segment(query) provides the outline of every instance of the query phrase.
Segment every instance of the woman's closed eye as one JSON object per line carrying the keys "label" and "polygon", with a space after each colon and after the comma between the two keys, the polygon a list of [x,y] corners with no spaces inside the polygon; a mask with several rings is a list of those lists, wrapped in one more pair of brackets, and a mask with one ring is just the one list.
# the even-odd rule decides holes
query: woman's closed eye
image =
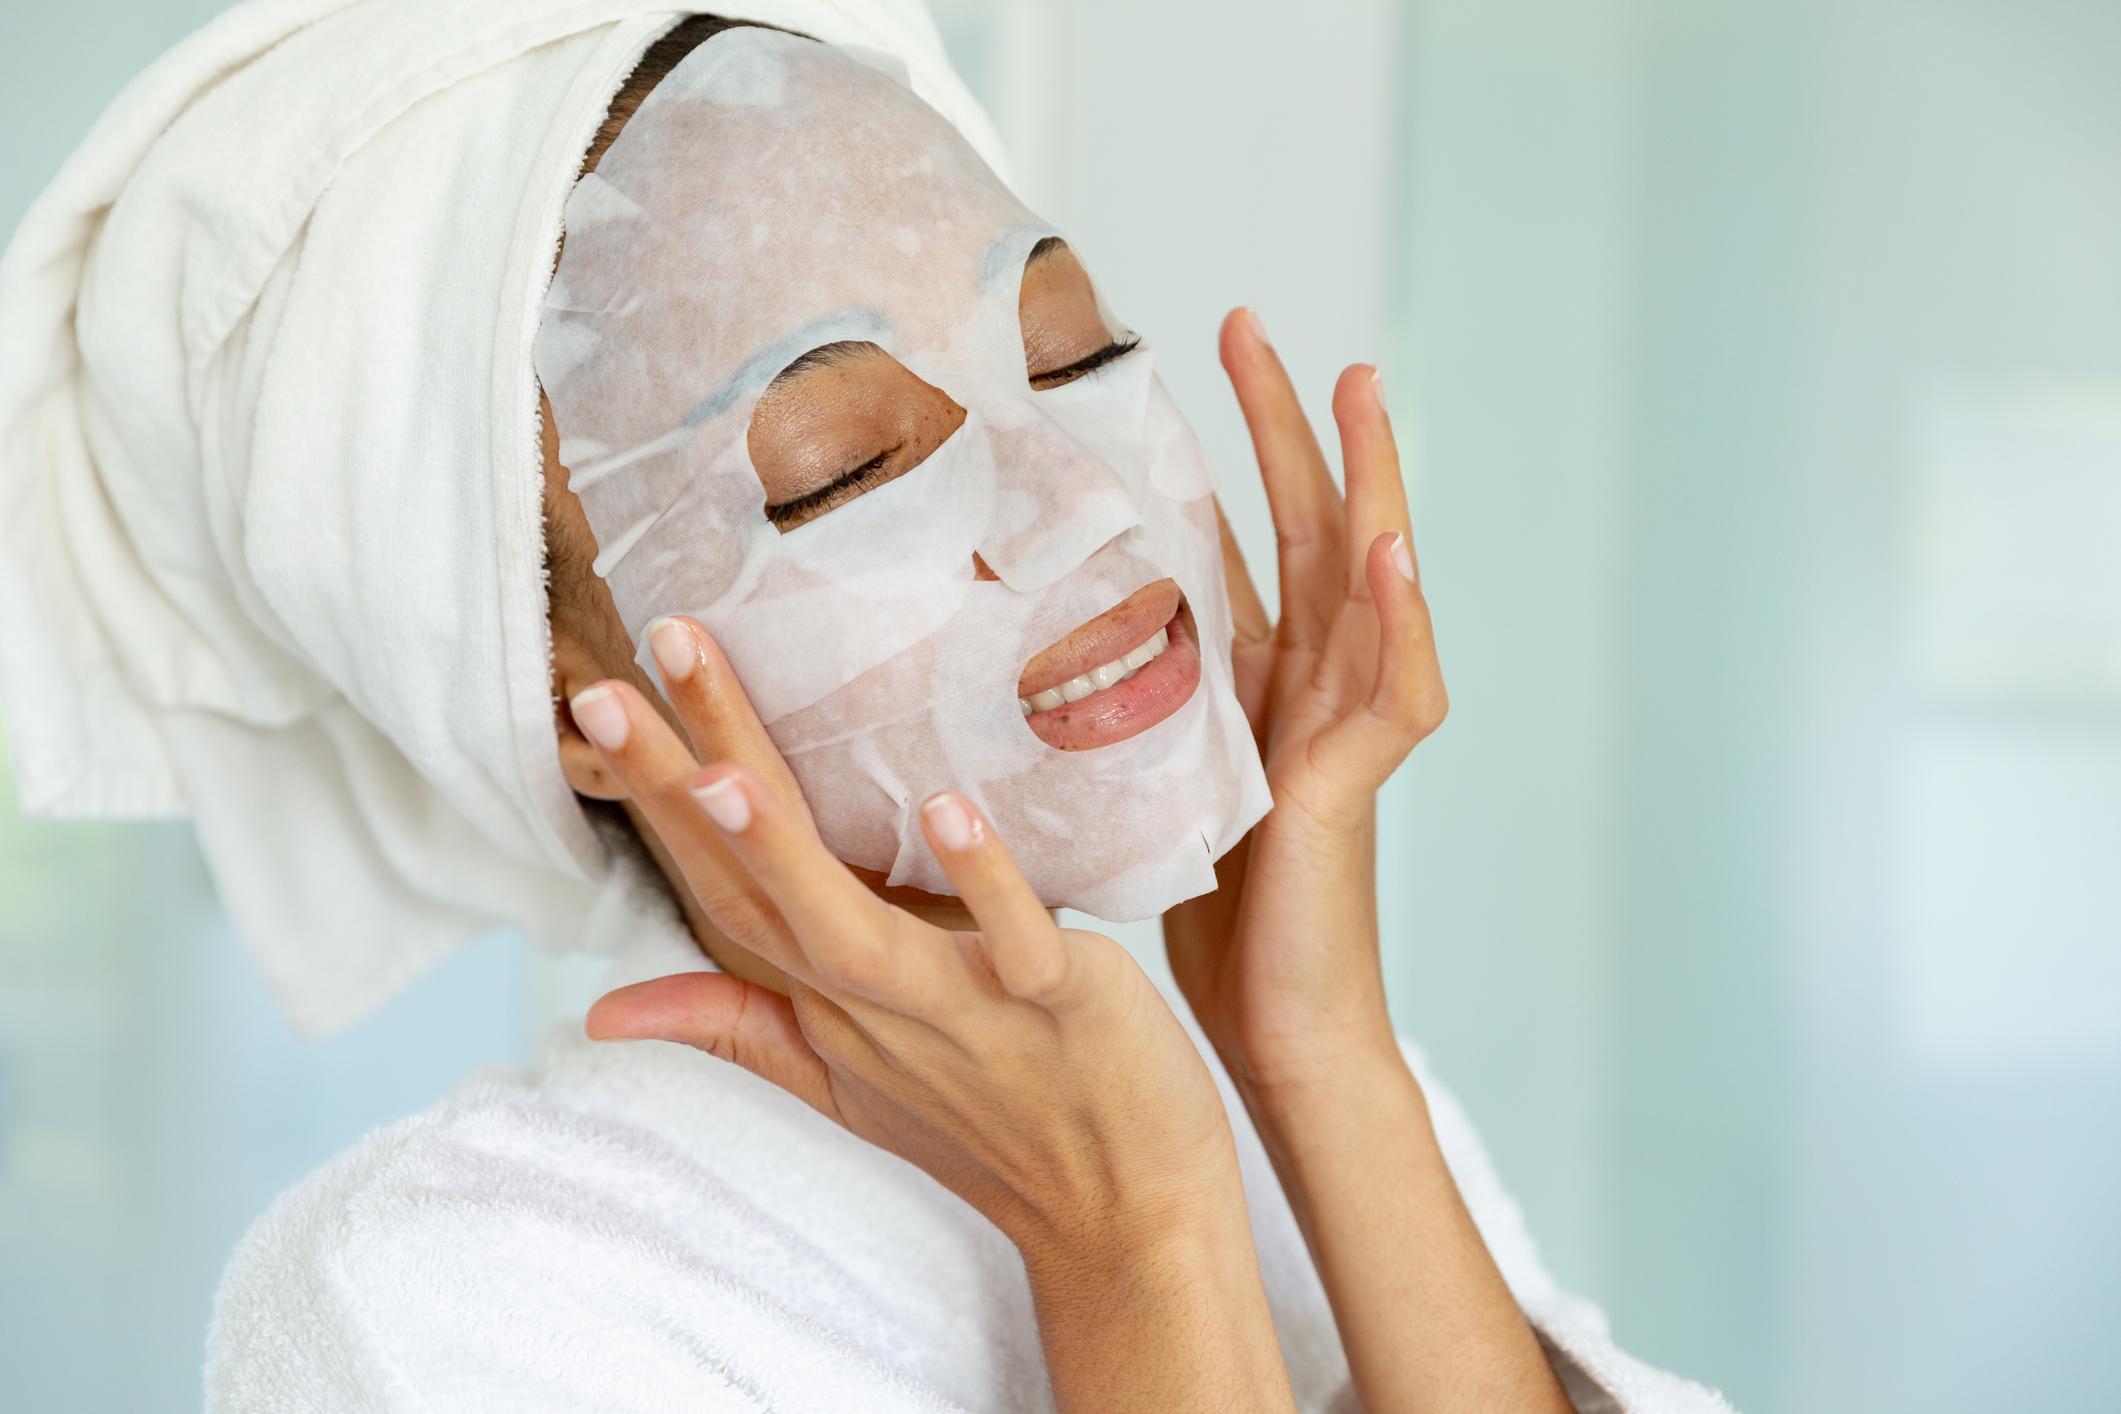
{"label": "woman's closed eye", "polygon": [[[851,341],[820,346],[795,359],[774,379],[758,402],[748,434],[748,451],[763,488],[763,515],[785,534],[915,469],[963,425],[967,411],[944,391],[924,381],[875,342]],[[1140,339],[1109,329],[1087,274],[1064,242],[1048,237],[1027,256],[1018,302],[1026,375],[1033,391],[1047,391],[1090,377],[1140,347]]]}
{"label": "woman's closed eye", "polygon": [[884,484],[902,472],[892,470],[892,461],[906,451],[907,444],[901,441],[814,491],[777,504],[769,504],[764,511],[768,520],[784,532],[859,496],[874,486]]}
{"label": "woman's closed eye", "polygon": [[1140,336],[1131,335],[1113,340],[1091,353],[1059,367],[1030,374],[1031,387],[1040,391],[1056,388],[1094,373],[1139,348],[1141,343]]}
{"label": "woman's closed eye", "polygon": [[1070,248],[1058,237],[1047,237],[1036,244],[1027,257],[1019,293],[1019,322],[1029,383],[1034,390],[1048,391],[1090,375],[1140,347],[1139,338],[1109,326],[1087,272]]}
{"label": "woman's closed eye", "polygon": [[765,517],[784,534],[917,468],[964,423],[965,409],[872,342],[847,342],[811,350],[778,375],[758,403],[748,435],[748,450],[762,486]]}

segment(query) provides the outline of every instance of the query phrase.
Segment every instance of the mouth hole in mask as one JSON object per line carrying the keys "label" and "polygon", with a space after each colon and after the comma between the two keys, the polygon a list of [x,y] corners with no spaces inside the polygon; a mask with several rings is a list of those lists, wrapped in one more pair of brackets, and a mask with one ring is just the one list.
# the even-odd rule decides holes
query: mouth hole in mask
{"label": "mouth hole in mask", "polygon": [[1018,681],[1019,708],[1031,733],[1048,746],[1063,751],[1091,750],[1132,738],[1174,715],[1201,687],[1200,635],[1192,613],[1174,581],[1167,579],[1145,587],[1104,615],[1085,624],[1033,658]]}

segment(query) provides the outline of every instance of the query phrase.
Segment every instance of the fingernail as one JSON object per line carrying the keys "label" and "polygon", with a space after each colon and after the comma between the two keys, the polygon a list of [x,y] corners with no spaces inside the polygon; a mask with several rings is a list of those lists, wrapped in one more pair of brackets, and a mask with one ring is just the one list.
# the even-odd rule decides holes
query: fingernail
{"label": "fingernail", "polygon": [[1404,579],[1411,583],[1415,580],[1415,566],[1404,534],[1394,532],[1392,550],[1394,563]]}
{"label": "fingernail", "polygon": [[723,777],[690,792],[701,807],[725,833],[741,833],[751,821],[751,806],[735,777]]}
{"label": "fingernail", "polygon": [[610,687],[601,685],[587,689],[573,698],[570,707],[575,722],[592,742],[607,752],[616,751],[624,745],[629,731],[629,721],[623,703]]}
{"label": "fingernail", "polygon": [[1255,307],[1247,307],[1245,311],[1246,318],[1252,333],[1257,340],[1263,344],[1270,344],[1269,339],[1260,316]]}
{"label": "fingernail", "polygon": [[1374,395],[1380,409],[1388,411],[1385,388],[1380,369],[1373,365],[1371,375],[1371,381]]}
{"label": "fingernail", "polygon": [[649,632],[649,645],[666,683],[682,681],[690,676],[697,663],[697,650],[690,634],[672,618],[664,618],[651,625]]}
{"label": "fingernail", "polygon": [[978,822],[960,797],[950,793],[942,793],[930,799],[923,807],[923,812],[936,839],[944,849],[953,852],[964,851],[978,840]]}

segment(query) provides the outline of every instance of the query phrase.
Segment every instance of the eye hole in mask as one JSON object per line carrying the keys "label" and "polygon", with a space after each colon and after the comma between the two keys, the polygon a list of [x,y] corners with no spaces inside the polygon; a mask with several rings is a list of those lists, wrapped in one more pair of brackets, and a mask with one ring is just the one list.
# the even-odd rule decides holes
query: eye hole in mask
{"label": "eye hole in mask", "polygon": [[1087,376],[1140,347],[1139,337],[1114,328],[1100,304],[1086,269],[1060,237],[1045,237],[1034,246],[1027,259],[1019,295],[1019,317],[1029,383],[1034,390],[1048,391]]}
{"label": "eye hole in mask", "polygon": [[[906,474],[930,457],[963,423],[966,411],[945,392],[921,379],[873,341],[843,341],[808,350],[777,374],[757,404],[747,435],[749,454],[765,494],[765,516],[783,534]],[[1034,248],[1026,265],[1018,303],[1027,375],[1031,388],[1045,392],[1089,376],[1139,347],[1137,336],[1115,335],[1103,314],[1086,271],[1061,239],[1050,236]]]}
{"label": "eye hole in mask", "polygon": [[767,519],[784,534],[918,467],[962,425],[967,412],[953,398],[918,377],[874,342],[848,341],[825,345],[803,354],[777,375],[758,402],[747,435],[749,453],[765,494]]}

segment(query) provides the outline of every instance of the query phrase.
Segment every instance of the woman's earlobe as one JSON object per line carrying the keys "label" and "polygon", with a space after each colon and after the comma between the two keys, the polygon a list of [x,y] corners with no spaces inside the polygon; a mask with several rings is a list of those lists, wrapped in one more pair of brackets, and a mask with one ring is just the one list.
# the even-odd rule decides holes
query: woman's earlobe
{"label": "woman's earlobe", "polygon": [[597,800],[621,800],[629,798],[628,791],[609,768],[595,745],[589,741],[574,718],[570,705],[573,695],[607,676],[594,653],[556,619],[552,626],[552,685],[558,755],[564,779],[577,794]]}
{"label": "woman's earlobe", "polygon": [[577,794],[597,800],[625,800],[631,794],[609,768],[600,752],[586,737],[575,722],[565,697],[555,700],[555,722],[559,759],[564,779]]}

